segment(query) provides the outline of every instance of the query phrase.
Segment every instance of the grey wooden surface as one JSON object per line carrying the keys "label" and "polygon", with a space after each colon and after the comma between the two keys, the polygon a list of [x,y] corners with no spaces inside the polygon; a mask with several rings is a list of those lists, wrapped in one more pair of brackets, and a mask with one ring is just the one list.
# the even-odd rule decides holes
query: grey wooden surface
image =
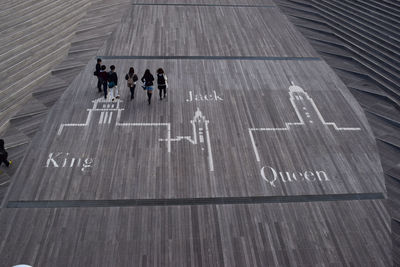
{"label": "grey wooden surface", "polygon": [[[14,1],[10,3],[6,3],[0,8],[2,23],[0,42],[2,43],[0,76],[5,78],[1,80],[0,127],[0,135],[6,142],[6,147],[14,163],[12,170],[8,170],[0,174],[0,199],[2,200],[13,175],[20,165],[31,139],[40,127],[50,108],[60,97],[70,82],[86,65],[93,57],[123,16],[130,0],[115,0],[111,2],[106,0],[76,1],[42,1]],[[99,29],[98,24],[106,24]],[[67,38],[62,38],[67,34]],[[54,49],[58,49],[55,54]]]}
{"label": "grey wooden surface", "polygon": [[84,16],[90,5],[90,1],[77,0],[75,1],[53,1],[40,0],[36,1],[27,1],[24,3],[18,2],[11,6],[6,3],[0,3],[1,16],[0,39],[0,81],[0,130],[4,130],[8,124],[8,120],[17,113],[21,106],[25,105],[32,98],[31,94],[34,88],[50,76],[51,69],[57,65],[67,54],[70,44],[79,22]]}
{"label": "grey wooden surface", "polygon": [[[198,107],[209,122],[209,130],[215,171],[210,171],[207,152],[185,140],[171,143],[171,153],[167,152],[167,143],[158,141],[167,137],[167,128],[163,126],[136,126],[120,127],[116,126],[117,111],[113,116],[111,123],[105,125],[99,124],[101,111],[94,112],[89,125],[81,127],[65,127],[59,136],[57,132],[62,123],[85,123],[93,100],[103,97],[94,87],[95,82],[91,63],[73,82],[65,95],[56,104],[44,127],[37,136],[19,173],[10,200],[100,199],[240,196],[363,193],[384,191],[382,172],[374,141],[361,109],[348,93],[344,86],[323,61],[282,61],[164,60],[105,60],[105,65],[115,64],[121,80],[121,123],[171,123],[171,137],[193,135],[191,122]],[[361,131],[337,131],[332,127],[323,126],[317,119],[314,126],[306,125],[292,126],[289,131],[275,132],[271,131],[253,132],[260,158],[257,162],[248,128],[284,127],[286,122],[295,122],[299,120],[289,98],[289,86],[291,81],[304,88],[313,99],[326,122],[334,122],[340,127],[360,127]],[[169,80],[168,98],[160,101],[156,89],[152,105],[148,106],[147,96],[138,84],[136,97],[132,102],[123,77],[129,66],[134,66],[141,76],[147,67],[153,70],[162,65],[168,74]],[[279,171],[286,172],[325,171],[330,181],[300,182],[289,182],[277,181],[275,187],[263,180],[260,171],[263,166],[270,166]],[[85,171],[75,168],[61,167],[67,152],[69,159],[83,155],[94,159],[93,167]],[[189,102],[190,91],[194,94],[213,95],[215,91],[223,100]],[[46,167],[50,153],[64,153],[57,158],[58,169],[51,163]]]}
{"label": "grey wooden surface", "polygon": [[304,37],[294,30],[293,26],[276,8],[262,7],[255,7],[193,6],[137,6],[133,5],[128,16],[122,18],[121,24],[114,32],[112,36],[106,43],[105,47],[98,52],[104,55],[140,55],[151,56],[160,55],[167,56],[171,55],[198,56],[296,56],[316,56],[315,52],[308,42],[304,42]]}
{"label": "grey wooden surface", "polygon": [[[393,34],[399,38],[400,26],[398,16],[400,9],[393,1],[348,2],[336,1],[325,1],[323,8],[320,1],[316,1],[311,6],[309,1],[288,1],[276,1],[282,10],[306,37],[326,61],[335,70],[365,111],[376,138],[385,178],[385,182],[387,190],[387,205],[391,218],[393,250],[393,266],[400,266],[400,193],[400,170],[400,144],[399,140],[400,134],[400,104],[399,100],[400,88],[398,82],[391,83],[389,79],[399,79],[399,75],[390,74],[394,72],[400,73],[399,57],[390,57],[385,60],[376,60],[388,46],[400,50],[400,43],[387,37]],[[380,66],[397,61],[397,67],[392,65],[389,69]],[[363,38],[364,33],[368,33],[369,41]],[[346,29],[351,29],[350,35],[345,33]],[[329,18],[333,11],[337,15]],[[311,22],[316,20],[320,22],[318,24]],[[333,19],[336,23],[330,23]],[[352,17],[348,16],[350,11]]]}
{"label": "grey wooden surface", "polygon": [[16,263],[26,263],[38,266],[239,266],[390,266],[390,246],[388,216],[381,201],[344,202],[246,205],[202,206],[114,208],[22,209],[2,209],[0,216],[0,257],[3,266],[11,266]]}
{"label": "grey wooden surface", "polygon": [[[348,266],[390,266],[391,259],[388,215],[382,200],[364,200],[298,203],[215,205],[197,206],[196,197],[216,197],[316,195],[385,192],[382,171],[372,133],[360,107],[331,69],[321,60],[156,60],[108,59],[103,62],[108,65],[115,64],[121,80],[130,66],[134,66],[140,77],[145,68],[165,67],[169,80],[168,98],[160,102],[156,93],[153,97],[153,103],[148,107],[144,91],[138,86],[135,100],[130,102],[125,82],[121,82],[121,123],[171,123],[171,137],[191,136],[191,121],[198,107],[209,122],[210,140],[215,171],[210,171],[207,149],[184,140],[171,144],[171,153],[167,152],[167,144],[158,140],[167,136],[165,127],[115,126],[116,113],[109,123],[99,124],[100,114],[93,114],[87,127],[65,127],[59,136],[57,132],[62,123],[85,123],[93,100],[102,97],[95,87],[92,62],[76,77],[65,71],[61,73],[72,80],[70,87],[53,107],[42,128],[35,136],[21,167],[17,170],[0,214],[0,262],[9,265],[23,263],[39,266]],[[318,55],[277,9],[265,8],[132,5],[129,13],[98,52],[97,56],[245,56],[308,57]],[[193,205],[162,207],[63,208],[57,209],[35,208],[19,209],[7,208],[8,201],[41,200],[103,200],[153,198],[173,199],[179,197],[193,198]],[[298,118],[289,98],[289,87],[292,82],[303,88],[315,102],[324,119],[341,127],[361,127],[360,131],[337,132],[326,126],[298,126],[286,132],[253,132],[259,153],[260,163],[256,159],[248,128],[284,127],[286,122],[296,122]],[[274,188],[261,178],[260,168],[271,165],[283,172],[327,171],[330,182],[278,182]],[[69,169],[71,157],[94,157],[94,166],[84,171],[74,167]],[[64,168],[46,167],[48,157],[51,152],[69,155]],[[197,94],[218,94],[224,101],[187,101],[190,91]],[[161,39],[163,32],[173,33],[171,39]],[[57,164],[64,165],[60,157]]]}
{"label": "grey wooden surface", "polygon": [[150,4],[172,4],[193,5],[201,4],[214,5],[258,5],[263,6],[267,5],[276,6],[275,2],[272,0],[216,0],[218,1],[210,0],[151,0],[147,1],[137,0],[132,0],[131,3],[136,4],[145,4],[143,5]]}

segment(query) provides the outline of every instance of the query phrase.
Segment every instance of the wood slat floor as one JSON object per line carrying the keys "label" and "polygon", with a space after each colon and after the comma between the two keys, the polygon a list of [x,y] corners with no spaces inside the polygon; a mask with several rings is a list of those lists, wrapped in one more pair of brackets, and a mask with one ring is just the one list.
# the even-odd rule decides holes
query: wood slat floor
{"label": "wood slat floor", "polygon": [[[213,197],[234,197],[243,196],[332,194],[384,192],[381,166],[372,134],[361,109],[329,67],[321,60],[303,62],[299,60],[278,61],[174,60],[105,60],[105,65],[116,64],[118,76],[123,79],[124,71],[133,66],[142,74],[147,67],[153,70],[162,65],[168,74],[169,86],[167,98],[160,101],[156,89],[151,106],[147,105],[147,96],[138,83],[135,100],[131,101],[129,90],[123,80],[120,86],[121,99],[113,102],[109,99],[103,101],[102,94],[97,92],[91,64],[74,80],[67,93],[58,101],[43,128],[37,136],[19,173],[9,200],[50,200]],[[304,88],[303,99],[293,104],[289,89],[291,82]],[[206,131],[204,122],[192,123],[198,109],[208,122]],[[94,161],[84,171],[77,167],[78,159]],[[337,130],[326,122],[334,122],[338,128],[360,128],[360,130]],[[285,125],[305,120],[304,125]],[[310,107],[312,101],[306,98],[306,92],[317,107]],[[266,127],[278,130],[263,131]],[[169,143],[165,140],[168,136],[173,140]],[[180,136],[191,138],[176,140]]]}
{"label": "wood slat floor", "polygon": [[136,5],[139,4],[144,4],[142,5],[151,4],[158,4],[162,5],[165,4],[169,5],[169,4],[192,5],[203,5],[201,4],[214,5],[216,6],[221,5],[229,5],[242,6],[240,5],[249,6],[256,5],[265,6],[267,5],[276,6],[276,3],[272,0],[151,0],[147,1],[137,0],[131,0],[131,3]]}
{"label": "wood slat floor", "polygon": [[2,228],[0,232],[0,246],[2,266],[11,266],[16,263],[29,263],[33,266],[235,266],[239,267],[246,266],[390,266],[390,242],[388,216],[381,201],[343,201],[345,202],[280,204],[183,206],[168,207],[100,208],[24,209],[2,209],[0,216],[0,224]]}
{"label": "wood slat floor", "polygon": [[171,55],[178,56],[282,56],[315,56],[316,52],[300,33],[294,30],[293,25],[274,7],[237,7],[215,6],[191,6],[133,5],[128,15],[122,19],[121,24],[113,33],[99,53],[112,56],[125,55],[136,55],[153,56],[160,55],[167,56]]}
{"label": "wood slat floor", "polygon": [[[0,262],[6,266],[22,263],[38,266],[368,266],[391,266],[390,223],[383,199],[386,192],[381,164],[372,132],[361,108],[342,82],[276,7],[249,7],[224,5],[274,5],[270,2],[245,0],[216,2],[207,1],[163,2],[159,5],[132,4],[129,11],[97,53],[107,65],[117,65],[121,100],[104,99],[97,89],[93,72],[95,59],[76,75],[63,95],[52,107],[41,128],[33,139],[26,157],[16,172],[0,209]],[[140,78],[147,67],[153,71],[162,66],[167,72],[169,85],[167,99],[159,100],[155,89],[151,105],[147,105],[145,93],[138,82],[135,99],[131,101],[123,77],[130,66],[134,66]],[[134,201],[144,199],[155,201],[123,208],[116,200]],[[209,204],[218,197],[232,198],[237,204]],[[261,204],[251,197],[281,196],[280,201],[265,200]],[[60,204],[58,208],[46,208],[46,201]],[[178,200],[172,204],[162,205],[159,200]],[[101,201],[110,201],[107,207],[101,207]],[[303,200],[292,201],[294,196],[302,196]],[[181,2],[187,5],[164,5]],[[46,96],[40,95],[44,104]]]}

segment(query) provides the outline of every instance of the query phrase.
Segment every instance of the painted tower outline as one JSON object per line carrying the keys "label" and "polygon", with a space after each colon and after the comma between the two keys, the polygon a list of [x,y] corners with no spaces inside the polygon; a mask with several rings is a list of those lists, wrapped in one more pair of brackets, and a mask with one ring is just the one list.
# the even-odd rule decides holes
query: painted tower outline
{"label": "painted tower outline", "polygon": [[112,120],[115,116],[114,113],[116,113],[116,118],[115,127],[133,127],[137,126],[154,127],[167,127],[167,135],[165,139],[159,139],[160,142],[167,142],[167,149],[168,153],[171,153],[171,143],[185,140],[189,142],[193,145],[200,145],[202,150],[207,149],[208,153],[209,170],[214,172],[213,158],[212,154],[209,130],[208,126],[209,122],[198,107],[193,118],[190,122],[192,124],[193,136],[178,136],[175,138],[171,138],[171,123],[130,123],[120,122],[122,112],[124,109],[120,107],[121,100],[111,101],[100,98],[92,101],[94,107],[87,109],[88,113],[85,123],[62,123],[58,130],[57,135],[61,135],[65,127],[87,127],[91,122],[94,112],[100,112],[100,116],[98,124],[107,124],[111,125]]}
{"label": "painted tower outline", "polygon": [[290,101],[295,111],[299,121],[297,122],[286,122],[285,127],[277,128],[249,128],[249,132],[250,138],[252,142],[254,151],[258,162],[260,162],[260,159],[253,135],[253,131],[288,131],[295,126],[308,126],[319,123],[327,127],[333,127],[334,130],[339,131],[358,131],[362,129],[358,127],[339,127],[333,122],[326,122],[319,110],[313,99],[300,87],[295,85],[291,82],[292,84],[289,88]]}

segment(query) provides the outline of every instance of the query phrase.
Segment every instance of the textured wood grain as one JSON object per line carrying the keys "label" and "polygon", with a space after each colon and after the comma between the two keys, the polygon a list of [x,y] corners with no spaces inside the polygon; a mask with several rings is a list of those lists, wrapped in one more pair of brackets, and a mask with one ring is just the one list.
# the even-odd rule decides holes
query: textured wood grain
{"label": "textured wood grain", "polygon": [[80,20],[89,6],[89,1],[76,0],[67,2],[63,1],[49,1],[42,0],[38,1],[27,1],[23,3],[18,2],[13,6],[8,6],[6,2],[4,9],[0,8],[3,14],[1,15],[0,60],[0,77],[1,81],[0,85],[0,129],[4,130],[10,118],[18,113],[19,109],[31,99],[32,90],[38,85],[44,82],[50,75],[50,70],[59,63],[67,54],[69,47],[70,41],[77,27]]}
{"label": "textured wood grain", "polygon": [[114,33],[106,48],[99,52],[108,55],[153,55],[176,55],[194,56],[198,55],[209,56],[215,55],[226,56],[316,56],[315,52],[308,43],[304,42],[304,38],[296,32],[286,18],[279,13],[277,8],[262,7],[258,8],[250,7],[251,8],[188,6],[132,6],[129,16],[123,18],[121,24]]}
{"label": "textured wood grain", "polygon": [[[61,135],[56,135],[61,123],[85,123],[93,100],[103,97],[93,87],[94,81],[91,65],[77,78],[54,108],[46,126],[36,138],[13,192],[12,200],[157,198],[273,195],[355,193],[380,192],[384,190],[382,173],[372,134],[361,109],[344,88],[342,84],[323,61],[283,61],[163,60],[106,60],[105,65],[116,64],[120,79],[132,65],[141,74],[145,68],[155,69],[162,65],[168,73],[169,81],[168,98],[160,101],[156,89],[152,105],[147,104],[145,92],[138,86],[135,99],[130,101],[128,87],[121,81],[121,123],[171,123],[171,137],[193,135],[191,122],[198,107],[209,122],[211,148],[215,170],[210,172],[207,150],[203,151],[200,145],[194,145],[187,141],[171,142],[172,152],[168,153],[167,143],[158,141],[167,137],[167,128],[163,126],[154,127],[142,126],[116,126],[117,111],[114,113],[110,124],[99,124],[101,111],[93,112],[90,124],[83,127],[65,127]],[[292,126],[289,131],[270,131],[252,132],[260,157],[260,163],[256,158],[248,128],[285,127],[285,122],[298,122],[299,118],[290,101],[289,88],[291,81],[300,86],[312,97],[325,121],[337,123],[337,127],[360,127],[361,131],[336,131],[333,127],[324,125],[316,118],[314,125]],[[330,181],[298,182],[288,182],[278,179],[275,186],[265,181],[260,174],[262,166],[271,166],[277,171],[295,173],[325,171]],[[75,168],[56,168],[52,163],[46,168],[49,153],[64,152],[56,161],[61,165],[66,154],[77,157],[83,155],[94,159],[94,167],[84,172]],[[214,96],[214,91],[222,100],[197,101],[189,102],[190,94]]]}
{"label": "textured wood grain", "polygon": [[[103,96],[96,91],[93,59],[80,74],[68,68],[76,66],[68,62],[53,73],[72,84],[54,106],[36,135],[7,195],[3,208],[10,201],[37,200],[98,200],[152,198],[171,199],[181,197],[193,198],[193,205],[168,207],[160,206],[143,207],[22,209],[2,208],[0,214],[0,262],[11,266],[22,262],[36,266],[333,266],[389,266],[391,260],[388,216],[382,200],[293,203],[217,205],[196,205],[196,198],[219,196],[231,197],[273,195],[346,194],[376,192],[384,193],[383,176],[372,133],[360,107],[331,69],[322,60],[176,60],[121,60],[108,59],[103,61],[107,66],[115,64],[121,81],[121,123],[162,123],[162,126],[116,126],[117,113],[108,120],[99,112],[93,113],[87,126],[67,127],[58,135],[61,123],[84,124],[93,100]],[[210,6],[215,2],[205,1],[209,6],[133,5],[96,56],[195,56],[316,57],[316,52],[276,8]],[[336,123],[337,127],[360,127],[360,131],[341,132],[320,123],[302,125],[285,132],[253,132],[260,159],[258,163],[248,128],[283,128],[287,122],[298,122],[299,116],[289,98],[290,82],[302,87],[313,100],[325,121]],[[146,68],[155,69],[162,66],[169,76],[168,98],[160,101],[156,89],[151,106],[147,105],[145,93],[138,84],[135,99],[131,102],[123,77],[130,66],[134,66],[140,77]],[[278,181],[274,187],[262,178],[260,171],[263,166],[271,166],[282,172],[299,173],[326,171],[330,181]],[[193,134],[191,122],[198,108],[209,122],[210,146],[192,144],[187,138]],[[108,34],[94,31],[89,39],[81,40],[77,36],[71,50],[85,55]],[[37,119],[21,117],[15,124],[30,133]],[[78,159],[94,158],[94,165],[83,171],[75,165]],[[36,93],[47,107],[58,97],[44,94],[45,89]],[[166,123],[170,123],[172,141],[170,154],[167,143],[159,140],[168,137]],[[58,169],[48,158],[50,153],[62,153],[57,159]],[[203,96],[203,101],[188,101],[191,92]],[[211,172],[208,150],[212,152],[214,168]],[[246,2],[223,1],[216,4],[246,4]],[[311,118],[316,122],[323,122],[313,111]],[[252,0],[249,4],[271,4]],[[39,104],[35,109],[27,108],[28,113],[41,108]],[[115,102],[99,103],[111,107]],[[102,20],[95,18],[92,27]],[[298,104],[308,105],[303,98]],[[213,100],[214,93],[222,99]]]}
{"label": "textured wood grain", "polygon": [[390,266],[390,254],[389,227],[381,200],[353,202],[280,204],[248,205],[163,207],[114,208],[24,209],[5,209],[1,211],[0,218],[1,231],[0,256],[2,263],[6,266],[22,262],[36,266],[217,266]]}
{"label": "textured wood grain", "polygon": [[275,2],[271,0],[216,0],[218,1],[212,0],[152,0],[146,1],[136,0],[132,0],[131,3],[134,4],[144,4],[142,5],[151,4],[161,4],[159,5],[168,4],[172,4],[193,5],[201,4],[216,5],[260,5],[268,5],[275,6]]}

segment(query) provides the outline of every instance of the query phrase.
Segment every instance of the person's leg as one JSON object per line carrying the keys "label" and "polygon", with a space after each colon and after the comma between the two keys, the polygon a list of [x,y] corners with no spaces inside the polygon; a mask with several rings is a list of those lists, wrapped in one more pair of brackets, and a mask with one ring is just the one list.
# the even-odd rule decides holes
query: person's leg
{"label": "person's leg", "polygon": [[163,90],[163,98],[167,97],[166,96],[166,89],[167,91],[166,85]]}
{"label": "person's leg", "polygon": [[119,87],[117,86],[113,87],[115,88],[114,92],[115,90],[115,96],[118,100],[120,98],[119,89]]}
{"label": "person's leg", "polygon": [[151,102],[152,92],[150,90],[147,90],[148,100],[148,101],[149,106]]}
{"label": "person's leg", "polygon": [[3,163],[4,163],[8,168],[10,164],[10,160],[9,162],[6,156],[2,156],[0,160],[0,166],[2,162]]}
{"label": "person's leg", "polygon": [[98,81],[97,84],[98,92],[102,92],[101,86],[102,88],[102,82],[100,78],[101,77],[97,77]]}
{"label": "person's leg", "polygon": [[162,87],[159,86],[158,88],[159,90],[159,95],[161,101],[162,99]]}
{"label": "person's leg", "polygon": [[104,98],[107,99],[107,94],[108,96],[107,89],[107,82],[103,82],[103,88],[104,94]]}
{"label": "person's leg", "polygon": [[131,100],[134,99],[134,87],[129,87],[130,89],[131,95],[131,99],[130,97]]}

